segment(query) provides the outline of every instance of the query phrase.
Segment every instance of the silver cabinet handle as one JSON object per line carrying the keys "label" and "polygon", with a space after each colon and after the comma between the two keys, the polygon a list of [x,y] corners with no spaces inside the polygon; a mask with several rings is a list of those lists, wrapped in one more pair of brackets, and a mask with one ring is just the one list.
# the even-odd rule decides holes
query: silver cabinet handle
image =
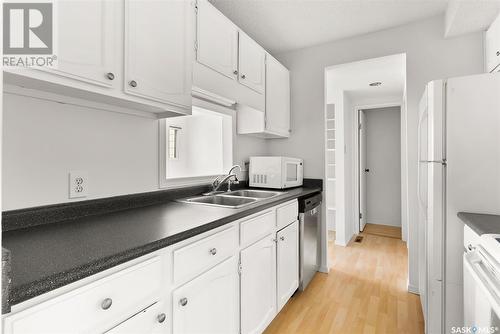
{"label": "silver cabinet handle", "polygon": [[101,306],[101,307],[104,311],[105,310],[109,309],[112,305],[112,299],[110,298],[106,298],[102,301]]}
{"label": "silver cabinet handle", "polygon": [[115,77],[114,73],[110,72],[106,74],[107,79],[112,80],[116,79],[115,78]]}
{"label": "silver cabinet handle", "polygon": [[235,69],[233,72],[234,75],[237,75],[238,73],[237,69],[236,71]]}
{"label": "silver cabinet handle", "polygon": [[496,54],[496,56],[500,56],[500,51],[497,51]]}
{"label": "silver cabinet handle", "polygon": [[215,248],[211,248],[209,251],[210,254],[212,255],[216,255],[217,253],[217,249]]}
{"label": "silver cabinet handle", "polygon": [[130,81],[129,84],[130,86],[135,88],[136,86],[137,88],[137,82],[134,80]]}
{"label": "silver cabinet handle", "polygon": [[184,297],[185,298],[181,298],[179,302],[181,306],[186,306],[188,302],[188,299]]}
{"label": "silver cabinet handle", "polygon": [[471,245],[473,244],[468,244],[467,248],[468,248],[469,251],[472,251],[476,248]]}
{"label": "silver cabinet handle", "polygon": [[159,323],[163,323],[166,319],[166,314],[164,313],[162,313],[157,316],[157,320]]}
{"label": "silver cabinet handle", "polygon": [[285,239],[284,235],[283,237],[282,235],[280,238],[281,241],[284,241]]}
{"label": "silver cabinet handle", "polygon": [[244,75],[241,75],[241,78],[244,79],[246,78],[246,75],[242,74]]}

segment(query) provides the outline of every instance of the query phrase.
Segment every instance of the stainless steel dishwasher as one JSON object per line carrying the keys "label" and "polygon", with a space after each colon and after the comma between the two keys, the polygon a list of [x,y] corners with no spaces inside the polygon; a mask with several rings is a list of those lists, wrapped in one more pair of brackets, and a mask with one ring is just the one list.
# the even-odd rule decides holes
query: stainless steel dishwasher
{"label": "stainless steel dishwasher", "polygon": [[299,290],[303,292],[318,270],[319,266],[320,225],[321,223],[321,209],[322,195],[320,193],[313,196],[299,200],[299,260]]}

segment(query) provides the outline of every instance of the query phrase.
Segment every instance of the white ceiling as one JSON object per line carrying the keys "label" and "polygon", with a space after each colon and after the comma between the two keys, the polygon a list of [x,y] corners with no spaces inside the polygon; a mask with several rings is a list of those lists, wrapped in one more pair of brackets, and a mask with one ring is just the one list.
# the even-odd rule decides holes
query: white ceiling
{"label": "white ceiling", "polygon": [[218,9],[271,53],[278,53],[320,44],[327,42],[385,29],[412,22],[443,13],[447,6],[448,0],[210,0]]}
{"label": "white ceiling", "polygon": [[486,30],[494,20],[500,13],[500,0],[474,0],[463,1],[452,1],[450,2],[446,11],[445,37],[452,37],[476,31]]}
{"label": "white ceiling", "polygon": [[[331,67],[326,71],[326,75],[328,95],[332,96],[334,91],[346,91],[352,100],[362,101],[377,100],[394,101],[394,99],[402,100],[404,92],[405,82],[406,65],[405,55],[399,54],[340,65]],[[369,87],[370,82],[382,82],[382,85],[377,87]]]}

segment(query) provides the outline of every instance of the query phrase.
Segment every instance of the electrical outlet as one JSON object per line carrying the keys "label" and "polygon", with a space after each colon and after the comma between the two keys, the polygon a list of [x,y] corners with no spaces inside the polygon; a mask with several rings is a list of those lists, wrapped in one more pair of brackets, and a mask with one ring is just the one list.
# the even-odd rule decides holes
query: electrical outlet
{"label": "electrical outlet", "polygon": [[76,198],[87,197],[88,191],[88,173],[85,171],[71,171],[69,174],[69,198]]}

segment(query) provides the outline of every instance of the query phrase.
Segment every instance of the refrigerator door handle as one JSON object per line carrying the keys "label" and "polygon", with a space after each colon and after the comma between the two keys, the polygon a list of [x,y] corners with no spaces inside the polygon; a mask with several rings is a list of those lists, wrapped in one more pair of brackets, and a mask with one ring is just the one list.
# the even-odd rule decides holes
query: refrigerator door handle
{"label": "refrigerator door handle", "polygon": [[443,165],[447,165],[447,163],[446,159],[442,159],[444,160],[421,160],[418,162],[425,163],[438,163]]}

